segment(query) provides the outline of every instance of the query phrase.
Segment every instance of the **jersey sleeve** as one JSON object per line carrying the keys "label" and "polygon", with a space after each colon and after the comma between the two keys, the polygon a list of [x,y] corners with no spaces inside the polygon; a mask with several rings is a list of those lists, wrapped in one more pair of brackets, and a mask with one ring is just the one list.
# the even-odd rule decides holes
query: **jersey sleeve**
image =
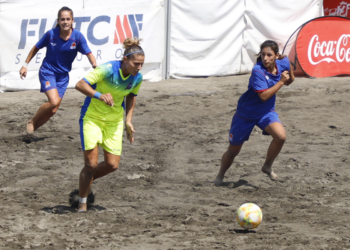
{"label": "jersey sleeve", "polygon": [[90,54],[91,52],[91,51],[88,46],[87,42],[84,36],[82,34],[81,37],[79,41],[77,50],[81,53],[85,55]]}
{"label": "jersey sleeve", "polygon": [[91,85],[93,85],[99,82],[105,78],[108,74],[108,68],[104,65],[102,65],[96,68],[91,72],[83,78],[84,81]]}
{"label": "jersey sleeve", "polygon": [[252,75],[252,86],[255,92],[262,92],[268,89],[269,88],[268,85],[267,80],[264,73],[262,71],[258,70],[253,70]]}
{"label": "jersey sleeve", "polygon": [[137,86],[132,89],[131,94],[135,96],[137,96],[142,83],[142,81],[143,79],[141,74],[140,74],[138,79],[137,80],[138,84],[137,82]]}
{"label": "jersey sleeve", "polygon": [[280,72],[281,70],[281,72],[286,71],[290,71],[290,63],[288,57],[285,57],[281,60],[279,60],[279,65],[281,68]]}
{"label": "jersey sleeve", "polygon": [[132,95],[137,96],[142,83],[142,81],[134,88],[133,89],[131,92]]}
{"label": "jersey sleeve", "polygon": [[42,48],[47,46],[50,40],[50,31],[49,31],[45,33],[41,39],[37,42],[35,46],[36,46],[37,49],[42,49]]}

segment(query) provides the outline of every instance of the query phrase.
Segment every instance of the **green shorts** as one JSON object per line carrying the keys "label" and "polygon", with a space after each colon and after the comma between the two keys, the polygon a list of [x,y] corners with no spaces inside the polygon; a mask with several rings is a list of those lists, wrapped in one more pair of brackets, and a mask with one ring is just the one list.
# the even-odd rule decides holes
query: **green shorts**
{"label": "green shorts", "polygon": [[123,120],[123,116],[115,122],[110,122],[106,123],[106,122],[93,119],[89,118],[85,116],[83,119],[80,119],[80,134],[82,147],[83,151],[88,150],[92,150],[99,144],[103,149],[112,154],[120,156],[122,151],[122,141],[124,126]]}

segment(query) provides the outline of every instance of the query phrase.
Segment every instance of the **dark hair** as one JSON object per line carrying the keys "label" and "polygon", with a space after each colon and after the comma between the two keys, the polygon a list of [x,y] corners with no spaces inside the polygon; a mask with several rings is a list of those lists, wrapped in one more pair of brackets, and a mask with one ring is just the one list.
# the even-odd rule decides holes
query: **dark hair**
{"label": "dark hair", "polygon": [[124,54],[128,59],[132,57],[136,54],[139,54],[144,55],[144,52],[141,46],[139,45],[142,40],[136,37],[134,38],[126,38],[124,42],[123,41],[123,46],[125,49]]}
{"label": "dark hair", "polygon": [[[73,13],[72,9],[69,8],[65,6],[63,7],[58,11],[58,15],[57,19],[59,20],[60,17],[62,12],[65,11],[70,11],[71,13],[72,19],[73,17]],[[58,21],[55,27],[59,27]]]}
{"label": "dark hair", "polygon": [[[261,53],[264,48],[269,47],[273,50],[275,54],[279,53],[279,49],[278,45],[275,41],[269,40],[267,40],[261,44],[260,47],[260,52],[256,55],[257,57],[257,62],[261,61],[262,60],[261,57]],[[281,55],[280,54],[278,59],[281,59],[285,57],[286,56]]]}

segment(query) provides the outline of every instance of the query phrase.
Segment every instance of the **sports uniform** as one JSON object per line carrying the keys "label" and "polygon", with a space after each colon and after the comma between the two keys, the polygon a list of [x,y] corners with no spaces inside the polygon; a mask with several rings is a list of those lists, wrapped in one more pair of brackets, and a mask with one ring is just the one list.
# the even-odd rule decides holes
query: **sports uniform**
{"label": "sports uniform", "polygon": [[142,76],[139,72],[136,76],[130,75],[124,78],[121,68],[121,61],[112,61],[101,65],[91,72],[83,79],[86,83],[90,84],[92,88],[103,94],[111,93],[115,105],[112,107],[97,99],[89,97],[86,97],[84,104],[82,107],[80,121],[80,134],[83,151],[93,149],[99,144],[103,149],[112,154],[117,155],[121,155],[122,147],[123,120],[124,108],[124,97],[130,94],[137,96],[139,90],[142,82]]}
{"label": "sports uniform", "polygon": [[288,57],[285,57],[280,60],[276,60],[277,73],[276,75],[269,73],[263,65],[262,61],[257,62],[253,68],[251,76],[249,80],[248,90],[241,96],[238,102],[237,111],[233,117],[229,137],[230,145],[242,145],[244,141],[248,140],[252,130],[256,125],[263,130],[263,134],[267,135],[265,128],[269,125],[275,122],[281,123],[275,110],[275,106],[276,94],[272,97],[264,102],[259,98],[258,92],[262,92],[274,86],[281,78],[282,73],[285,71],[290,71],[290,65]]}
{"label": "sports uniform", "polygon": [[42,65],[39,72],[39,77],[41,85],[41,92],[45,92],[51,89],[57,89],[60,97],[63,98],[65,92],[69,81],[69,76],[68,72],[71,71],[72,64],[76,56],[78,51],[85,55],[90,54],[91,52],[82,33],[74,29],[72,31],[70,38],[66,41],[60,38],[60,31],[59,26],[46,32],[36,45],[37,50],[47,46],[46,56],[43,61]]}

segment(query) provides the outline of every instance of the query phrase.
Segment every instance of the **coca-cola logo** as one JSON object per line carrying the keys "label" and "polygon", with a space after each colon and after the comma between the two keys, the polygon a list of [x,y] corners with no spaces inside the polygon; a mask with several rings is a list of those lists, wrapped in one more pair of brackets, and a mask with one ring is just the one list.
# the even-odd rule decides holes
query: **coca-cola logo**
{"label": "coca-cola logo", "polygon": [[296,42],[296,54],[300,65],[303,71],[308,75],[314,77],[325,77],[346,74],[350,74],[350,69],[349,65],[350,59],[350,19],[339,17],[323,17],[311,21],[304,25],[299,32]]}
{"label": "coca-cola logo", "polygon": [[[350,34],[342,34],[338,40],[332,41],[327,41],[319,42],[319,35],[314,35],[311,39],[308,48],[308,57],[309,61],[312,65],[316,65],[324,61],[329,63],[338,61],[339,62],[344,62],[342,61],[350,62],[350,47],[346,48],[347,44],[348,45]],[[332,58],[330,58],[335,54],[336,61]]]}
{"label": "coca-cola logo", "polygon": [[347,2],[342,0],[324,0],[324,15],[327,16],[339,16],[348,17],[349,15],[350,7],[350,3]]}

